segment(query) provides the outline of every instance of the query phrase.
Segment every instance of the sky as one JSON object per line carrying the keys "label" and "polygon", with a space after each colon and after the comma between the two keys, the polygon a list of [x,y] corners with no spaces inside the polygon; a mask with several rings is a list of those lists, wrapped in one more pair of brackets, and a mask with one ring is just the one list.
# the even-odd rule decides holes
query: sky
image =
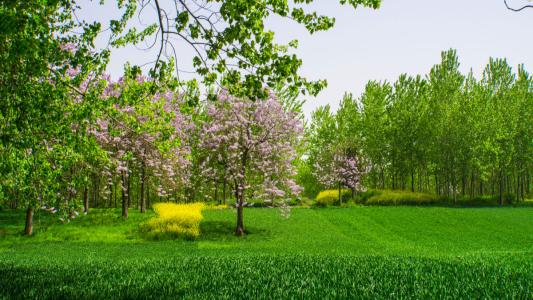
{"label": "sky", "polygon": [[[507,10],[502,0],[382,0],[381,8],[377,10],[342,6],[333,0],[316,0],[309,8],[336,18],[336,26],[331,30],[310,35],[299,25],[287,19],[273,18],[268,20],[267,27],[275,31],[277,41],[282,42],[299,39],[299,47],[295,52],[304,62],[300,73],[310,79],[326,79],[329,86],[316,97],[308,97],[303,110],[307,116],[319,106],[329,104],[335,109],[346,91],[358,97],[369,80],[386,80],[392,83],[402,72],[410,75],[427,74],[432,66],[440,62],[440,52],[451,48],[456,49],[461,63],[461,69],[465,74],[471,70],[478,79],[490,57],[507,58],[512,67],[523,63],[526,69],[533,73],[533,8],[518,13]],[[131,46],[113,51],[108,69],[112,76],[120,76],[126,61],[139,65],[155,59],[156,53]],[[110,9],[99,7],[95,2],[85,3],[87,17],[101,20],[113,17]],[[191,50],[178,46],[178,55],[189,61]],[[156,20],[152,12],[146,12],[140,21],[147,23]],[[527,4],[526,0],[509,0],[509,5],[516,6]],[[179,68],[190,69],[190,63],[185,60]]]}

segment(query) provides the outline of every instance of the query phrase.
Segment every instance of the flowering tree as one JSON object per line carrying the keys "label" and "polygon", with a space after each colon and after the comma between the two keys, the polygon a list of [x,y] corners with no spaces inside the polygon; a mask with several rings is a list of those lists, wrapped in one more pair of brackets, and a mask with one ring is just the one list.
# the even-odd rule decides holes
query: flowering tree
{"label": "flowering tree", "polygon": [[339,195],[339,203],[342,203],[341,190],[343,186],[352,190],[352,195],[358,190],[362,189],[361,177],[369,170],[368,164],[364,163],[361,157],[357,155],[351,155],[344,153],[349,151],[325,151],[323,155],[315,162],[315,176],[318,178],[319,182],[326,186],[334,186],[338,187]]}
{"label": "flowering tree", "polygon": [[181,113],[180,108],[181,101],[179,95],[171,90],[165,89],[152,93],[153,83],[140,75],[133,78],[123,77],[116,83],[111,81],[107,77],[107,86],[104,92],[104,97],[115,103],[110,112],[97,121],[91,132],[101,147],[107,151],[109,162],[109,166],[104,167],[103,174],[108,180],[108,184],[112,185],[113,171],[121,177],[122,201],[122,217],[128,217],[128,183],[131,169],[138,170],[140,182],[140,206],[141,212],[145,212],[145,188],[148,174],[151,174],[157,181],[157,194],[162,197],[168,196],[179,187],[187,184],[189,163],[188,158],[190,151],[185,142],[187,137],[188,123],[186,117]]}
{"label": "flowering tree", "polygon": [[289,195],[296,195],[302,190],[294,181],[295,170],[291,163],[296,157],[295,145],[301,140],[303,131],[302,124],[294,114],[286,112],[272,93],[266,100],[253,101],[245,98],[237,98],[230,95],[225,91],[219,93],[217,102],[208,104],[206,113],[207,119],[200,134],[203,147],[207,156],[204,162],[204,175],[208,177],[216,177],[221,176],[217,166],[223,165],[225,169],[223,173],[228,182],[234,184],[237,213],[237,224],[235,232],[239,237],[245,233],[243,218],[243,208],[246,204],[246,195],[252,194],[268,203],[279,201],[284,206],[283,200]]}

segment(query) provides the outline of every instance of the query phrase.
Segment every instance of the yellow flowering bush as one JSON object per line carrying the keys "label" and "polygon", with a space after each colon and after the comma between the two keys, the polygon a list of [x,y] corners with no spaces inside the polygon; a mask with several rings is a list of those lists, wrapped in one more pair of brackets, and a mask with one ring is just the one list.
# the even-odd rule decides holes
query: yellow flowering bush
{"label": "yellow flowering bush", "polygon": [[[338,205],[339,203],[339,193],[337,189],[334,189],[330,190],[326,190],[322,191],[317,195],[316,199],[317,205],[323,206],[334,205]],[[350,199],[351,195],[351,191],[346,189],[342,189],[341,192],[341,197],[344,203],[345,203]]]}
{"label": "yellow flowering bush", "polygon": [[230,207],[226,204],[219,204],[217,205],[210,205],[206,207],[206,209],[211,210],[220,210],[227,209]]}
{"label": "yellow flowering bush", "polygon": [[183,204],[167,203],[158,203],[153,206],[156,216],[141,225],[141,230],[156,238],[167,236],[174,238],[179,237],[190,239],[197,237],[200,233],[200,223],[203,218],[202,211],[206,206],[202,203]]}

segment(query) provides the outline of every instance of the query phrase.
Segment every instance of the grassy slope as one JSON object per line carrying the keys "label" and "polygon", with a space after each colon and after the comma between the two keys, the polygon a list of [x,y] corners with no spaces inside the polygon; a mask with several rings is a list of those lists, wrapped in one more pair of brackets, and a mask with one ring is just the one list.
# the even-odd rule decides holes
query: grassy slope
{"label": "grassy slope", "polygon": [[62,225],[44,215],[40,217],[41,226],[34,237],[28,238],[15,235],[22,229],[23,212],[0,212],[0,287],[0,297],[10,295],[56,297],[85,297],[142,298],[174,295],[188,298],[237,297],[352,297],[356,295],[366,297],[493,297],[512,296],[530,298],[533,291],[533,208],[492,208],[464,209],[429,207],[357,207],[341,209],[293,209],[290,219],[282,219],[276,209],[245,209],[245,223],[250,233],[246,238],[233,238],[234,211],[206,211],[202,226],[202,237],[195,241],[144,241],[136,232],[137,224],[148,216],[132,212],[128,222],[117,218],[118,211],[105,210],[95,211],[66,225]]}

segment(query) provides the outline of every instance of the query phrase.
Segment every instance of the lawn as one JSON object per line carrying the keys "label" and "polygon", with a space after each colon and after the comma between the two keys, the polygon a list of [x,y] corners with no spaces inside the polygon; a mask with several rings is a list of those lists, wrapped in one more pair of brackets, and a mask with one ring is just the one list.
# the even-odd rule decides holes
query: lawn
{"label": "lawn", "polygon": [[283,219],[277,209],[245,209],[245,223],[250,234],[242,238],[232,236],[236,213],[231,210],[204,211],[200,238],[193,241],[157,241],[144,239],[138,232],[138,224],[153,214],[142,215],[132,210],[128,221],[120,220],[118,210],[96,210],[65,225],[43,212],[36,216],[36,234],[32,237],[23,237],[18,234],[23,228],[24,212],[0,211],[0,298],[233,298],[519,298],[533,298],[533,208],[457,208],[435,207],[355,207],[350,208],[292,209],[290,218]]}

